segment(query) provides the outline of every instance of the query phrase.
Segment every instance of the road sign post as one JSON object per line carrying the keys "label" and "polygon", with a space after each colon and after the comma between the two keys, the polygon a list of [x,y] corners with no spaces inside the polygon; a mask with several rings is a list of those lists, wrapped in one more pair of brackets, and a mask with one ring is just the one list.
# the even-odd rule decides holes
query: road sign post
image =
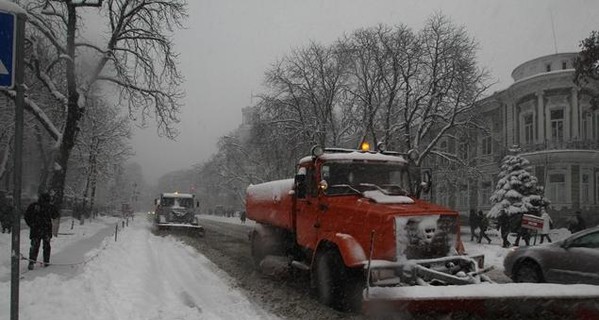
{"label": "road sign post", "polygon": [[23,119],[24,87],[23,83],[24,77],[24,47],[25,23],[27,18],[26,11],[14,3],[3,0],[0,0],[0,89],[15,89],[15,117],[14,150],[14,182],[13,195],[14,213],[12,229],[11,258],[11,306],[10,310],[11,320],[18,320],[19,300],[20,244],[21,200],[22,178]]}

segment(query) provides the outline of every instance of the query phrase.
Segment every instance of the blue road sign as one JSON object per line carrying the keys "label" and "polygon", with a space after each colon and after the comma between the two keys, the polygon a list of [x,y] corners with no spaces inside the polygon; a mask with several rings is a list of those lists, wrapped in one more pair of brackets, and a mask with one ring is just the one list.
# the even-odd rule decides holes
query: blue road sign
{"label": "blue road sign", "polygon": [[15,42],[16,38],[16,18],[14,14],[0,11],[0,88],[6,88],[11,89],[14,85],[15,50],[16,46]]}

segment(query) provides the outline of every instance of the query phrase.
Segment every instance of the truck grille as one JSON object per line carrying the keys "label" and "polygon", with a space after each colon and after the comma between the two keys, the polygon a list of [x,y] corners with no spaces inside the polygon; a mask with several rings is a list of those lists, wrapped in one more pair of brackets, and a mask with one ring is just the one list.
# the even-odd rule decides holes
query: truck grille
{"label": "truck grille", "polygon": [[455,250],[457,238],[457,217],[440,215],[427,215],[425,216],[396,216],[395,221],[397,259],[398,261],[414,259],[429,259],[443,257],[456,254]]}

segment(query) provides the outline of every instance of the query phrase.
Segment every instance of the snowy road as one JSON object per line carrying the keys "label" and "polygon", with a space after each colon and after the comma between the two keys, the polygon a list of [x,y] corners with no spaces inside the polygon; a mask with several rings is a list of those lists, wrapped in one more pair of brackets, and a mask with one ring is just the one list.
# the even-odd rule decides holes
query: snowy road
{"label": "snowy road", "polygon": [[[137,219],[120,232],[117,243],[111,235],[100,241],[101,245],[85,254],[85,258],[96,257],[87,263],[75,266],[55,265],[26,273],[21,281],[20,298],[20,319],[248,319],[277,319],[251,303],[241,292],[231,288],[227,275],[194,249],[171,237],[159,237],[152,234],[145,219]],[[0,287],[0,319],[9,319],[10,281],[2,281]],[[59,264],[59,260],[68,261],[68,252],[77,255],[81,253],[74,242],[53,255],[53,262]],[[106,228],[99,224],[95,234],[100,234]],[[85,241],[78,241],[79,246]]]}

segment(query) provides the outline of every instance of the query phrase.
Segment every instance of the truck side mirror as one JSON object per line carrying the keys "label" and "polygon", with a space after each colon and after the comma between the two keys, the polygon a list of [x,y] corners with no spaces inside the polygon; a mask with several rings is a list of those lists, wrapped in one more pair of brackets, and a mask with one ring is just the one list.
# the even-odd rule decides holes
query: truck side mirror
{"label": "truck side mirror", "polygon": [[307,189],[306,182],[306,175],[304,174],[296,174],[295,179],[296,190],[297,198],[305,198],[306,196]]}

